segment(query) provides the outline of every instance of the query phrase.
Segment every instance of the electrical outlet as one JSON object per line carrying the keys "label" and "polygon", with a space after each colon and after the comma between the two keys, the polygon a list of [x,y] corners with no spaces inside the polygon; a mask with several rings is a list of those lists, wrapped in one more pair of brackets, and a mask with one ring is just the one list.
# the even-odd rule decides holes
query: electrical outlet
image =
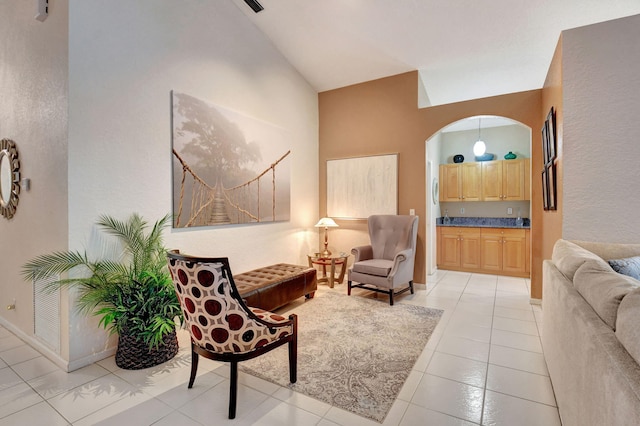
{"label": "electrical outlet", "polygon": [[508,215],[512,215],[513,213],[512,208],[510,207],[507,208],[507,213]]}
{"label": "electrical outlet", "polygon": [[415,215],[415,209],[410,209],[409,212],[410,215],[413,216]]}
{"label": "electrical outlet", "polygon": [[465,208],[463,207],[461,208],[460,209],[460,213],[463,214],[464,214],[465,210]]}

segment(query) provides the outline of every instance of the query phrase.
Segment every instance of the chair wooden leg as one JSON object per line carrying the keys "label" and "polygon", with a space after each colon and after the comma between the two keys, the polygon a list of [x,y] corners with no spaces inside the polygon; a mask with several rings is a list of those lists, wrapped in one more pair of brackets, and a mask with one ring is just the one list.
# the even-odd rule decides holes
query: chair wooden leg
{"label": "chair wooden leg", "polygon": [[348,280],[348,291],[347,293],[350,297],[351,293],[351,289],[352,281],[350,280]]}
{"label": "chair wooden leg", "polygon": [[197,368],[198,366],[199,356],[197,352],[195,352],[194,348],[194,344],[192,341],[191,346],[191,371],[190,378],[188,386],[188,388],[192,388],[194,382],[196,377]]}
{"label": "chair wooden leg", "polygon": [[229,419],[234,419],[236,415],[237,393],[238,372],[238,368],[237,361],[230,361],[230,386],[229,409]]}
{"label": "chair wooden leg", "polygon": [[394,296],[393,289],[390,289],[389,291],[390,305],[392,306],[394,305],[394,301],[393,296]]}
{"label": "chair wooden leg", "polygon": [[297,379],[297,317],[289,317],[289,319],[293,319],[294,322],[293,327],[293,336],[292,340],[288,343],[289,355],[290,383],[296,383]]}
{"label": "chair wooden leg", "polygon": [[409,281],[410,289],[410,293],[413,294],[414,294],[414,292],[413,281],[411,281],[413,280]]}

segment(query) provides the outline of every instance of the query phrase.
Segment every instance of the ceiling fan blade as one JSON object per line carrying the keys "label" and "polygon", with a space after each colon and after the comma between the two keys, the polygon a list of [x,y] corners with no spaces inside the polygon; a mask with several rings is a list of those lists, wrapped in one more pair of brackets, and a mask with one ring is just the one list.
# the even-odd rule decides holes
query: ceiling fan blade
{"label": "ceiling fan blade", "polygon": [[256,0],[244,0],[247,5],[256,13],[257,13],[263,10],[264,9],[262,5]]}

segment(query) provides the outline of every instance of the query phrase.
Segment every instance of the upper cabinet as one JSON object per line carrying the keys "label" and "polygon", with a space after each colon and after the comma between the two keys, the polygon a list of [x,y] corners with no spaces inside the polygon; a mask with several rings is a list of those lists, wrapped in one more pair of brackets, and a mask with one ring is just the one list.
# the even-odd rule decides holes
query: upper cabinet
{"label": "upper cabinet", "polygon": [[440,202],[459,201],[503,201],[530,200],[530,159],[521,159],[453,164],[445,164],[440,166]]}
{"label": "upper cabinet", "polygon": [[460,163],[458,164],[449,164],[441,165],[439,170],[440,190],[439,201],[480,201],[482,193],[481,183],[482,170],[481,163]]}

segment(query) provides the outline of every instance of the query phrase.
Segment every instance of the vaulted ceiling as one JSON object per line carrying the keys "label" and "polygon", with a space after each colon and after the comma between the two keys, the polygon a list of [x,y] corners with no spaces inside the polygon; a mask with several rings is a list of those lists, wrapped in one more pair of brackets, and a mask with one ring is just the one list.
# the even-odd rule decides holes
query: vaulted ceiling
{"label": "vaulted ceiling", "polygon": [[561,31],[577,27],[640,13],[639,0],[403,0],[258,0],[265,9],[255,14],[243,0],[232,0],[273,43],[314,88],[320,92],[414,70],[419,71],[431,105],[435,105],[541,88]]}

